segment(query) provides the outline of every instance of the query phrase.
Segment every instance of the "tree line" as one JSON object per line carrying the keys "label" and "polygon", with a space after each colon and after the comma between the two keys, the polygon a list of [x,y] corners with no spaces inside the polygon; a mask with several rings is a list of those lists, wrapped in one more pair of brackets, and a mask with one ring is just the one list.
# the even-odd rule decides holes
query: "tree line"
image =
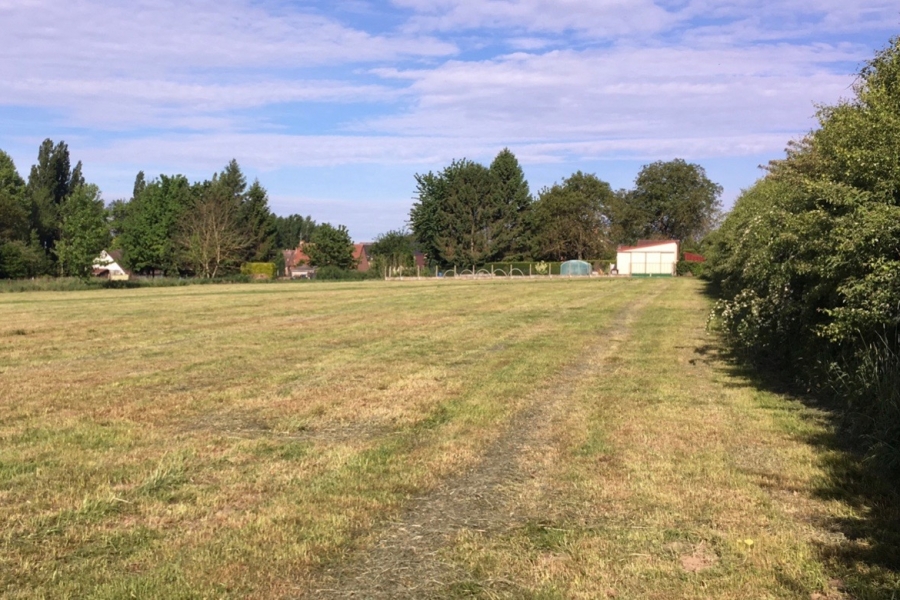
{"label": "tree line", "polygon": [[441,171],[416,175],[417,197],[409,213],[410,242],[420,249],[432,263],[444,266],[459,265],[477,265],[500,261],[593,259],[614,256],[616,245],[635,242],[639,238],[674,239],[696,245],[719,219],[721,187],[709,180],[703,168],[680,159],[655,162],[642,168],[635,181],[635,189],[613,191],[610,185],[593,174],[577,172],[533,196],[517,159],[510,150],[504,148],[488,166],[464,159],[454,161]]}
{"label": "tree line", "polygon": [[853,89],[854,98],[818,109],[819,128],[789,145],[785,158],[769,164],[766,174],[740,196],[719,230],[709,237],[710,275],[721,296],[716,312],[730,343],[742,356],[765,371],[790,377],[804,388],[835,400],[873,456],[900,473],[900,229],[900,41],[896,38],[861,69]]}
{"label": "tree line", "polygon": [[184,175],[163,175],[148,181],[142,171],[137,174],[131,198],[104,204],[98,187],[83,180],[81,161],[72,168],[67,144],[47,139],[39,147],[37,162],[31,169],[27,182],[19,175],[10,156],[0,150],[0,278],[21,278],[45,275],[88,276],[100,251],[118,249],[123,253],[124,266],[137,273],[212,277],[232,273],[244,262],[283,262],[281,249],[297,247],[300,241],[312,241],[320,228],[324,236],[337,229],[300,215],[276,216],[270,210],[267,192],[257,180],[249,185],[237,162],[233,160],[209,180],[191,183]]}

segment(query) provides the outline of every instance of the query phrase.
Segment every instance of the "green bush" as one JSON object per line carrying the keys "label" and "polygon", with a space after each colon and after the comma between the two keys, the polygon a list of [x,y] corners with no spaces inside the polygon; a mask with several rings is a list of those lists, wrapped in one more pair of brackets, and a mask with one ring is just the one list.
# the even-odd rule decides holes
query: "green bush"
{"label": "green bush", "polygon": [[344,269],[334,266],[324,266],[316,269],[315,276],[315,280],[340,281],[356,281],[377,278],[378,274],[374,272],[364,272],[353,269],[352,270]]}
{"label": "green bush", "polygon": [[133,277],[128,280],[111,280],[104,278],[85,279],[69,277],[43,277],[31,279],[0,280],[0,293],[9,292],[56,291],[78,291],[108,289],[129,289],[153,287],[170,287],[192,285],[204,285],[250,283],[254,281],[249,275],[236,274],[217,278],[171,277]]}
{"label": "green bush", "polygon": [[676,274],[679,276],[689,276],[702,277],[705,272],[705,262],[690,262],[682,260],[676,264]]}
{"label": "green bush", "polygon": [[900,106],[900,37],[863,68],[854,87],[855,99],[819,109],[820,128],[789,146],[786,158],[770,164],[766,175],[741,195],[718,231],[709,237],[707,273],[721,297],[715,310],[725,337],[740,356],[767,371],[777,373],[840,405],[871,456],[887,468],[900,470],[900,445],[896,441],[900,426],[900,338],[897,334],[900,318]]}
{"label": "green bush", "polygon": [[240,271],[242,275],[246,275],[258,279],[262,278],[275,279],[277,271],[276,263],[272,262],[268,262],[264,263],[245,263],[241,265]]}

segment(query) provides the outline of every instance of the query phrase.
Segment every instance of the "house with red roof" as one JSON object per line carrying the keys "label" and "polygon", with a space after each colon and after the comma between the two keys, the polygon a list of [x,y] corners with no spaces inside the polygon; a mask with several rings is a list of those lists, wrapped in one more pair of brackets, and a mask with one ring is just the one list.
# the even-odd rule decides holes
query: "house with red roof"
{"label": "house with red roof", "polygon": [[283,254],[285,266],[285,276],[293,279],[298,278],[304,278],[308,279],[314,277],[315,273],[315,268],[311,266],[309,257],[304,251],[304,246],[305,242],[301,241],[296,249],[290,250],[283,250]]}
{"label": "house with red roof", "polygon": [[358,243],[354,245],[353,257],[356,262],[356,270],[363,272],[367,272],[371,266],[371,259],[369,253],[370,243]]}

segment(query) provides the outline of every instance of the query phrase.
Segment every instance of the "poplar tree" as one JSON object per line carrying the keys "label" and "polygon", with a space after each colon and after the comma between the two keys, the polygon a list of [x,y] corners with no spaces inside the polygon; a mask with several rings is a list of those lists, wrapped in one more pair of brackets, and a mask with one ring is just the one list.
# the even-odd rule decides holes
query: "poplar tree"
{"label": "poplar tree", "polygon": [[[72,176],[68,147],[63,141],[55,145],[52,140],[46,138],[39,148],[37,163],[32,166],[26,188],[26,194],[31,206],[31,228],[35,230],[41,245],[48,253],[52,250],[60,234],[60,207],[69,193]],[[83,181],[78,168],[76,182]]]}

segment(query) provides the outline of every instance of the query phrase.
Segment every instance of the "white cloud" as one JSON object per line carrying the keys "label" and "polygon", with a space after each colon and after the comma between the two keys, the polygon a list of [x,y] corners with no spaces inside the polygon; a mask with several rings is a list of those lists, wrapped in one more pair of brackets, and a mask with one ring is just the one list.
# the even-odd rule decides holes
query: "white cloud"
{"label": "white cloud", "polygon": [[415,10],[418,14],[407,24],[411,31],[452,31],[460,29],[485,28],[515,28],[533,32],[539,31],[560,33],[568,30],[585,31],[608,38],[615,36],[657,32],[677,21],[677,17],[660,7],[650,0],[459,0],[435,2],[428,0],[395,0],[395,4]]}
{"label": "white cloud", "polygon": [[242,165],[262,172],[295,167],[328,167],[351,164],[412,165],[446,164],[453,159],[465,157],[476,160],[488,161],[506,145],[512,146],[518,158],[524,163],[532,164],[619,158],[654,160],[662,156],[676,155],[693,159],[712,156],[746,156],[782,149],[787,139],[783,133],[748,135],[671,136],[663,139],[653,136],[639,136],[571,141],[538,141],[504,144],[491,137],[475,138],[468,136],[340,136],[334,135],[314,136],[270,134],[224,133],[122,140],[103,145],[86,143],[79,144],[77,156],[87,163],[128,164],[151,172],[181,170],[212,173],[233,157]]}
{"label": "white cloud", "polygon": [[754,32],[754,37],[764,38],[805,35],[814,30],[818,33],[856,31],[868,29],[884,30],[894,28],[900,17],[895,0],[858,0],[851,2],[840,0],[786,0],[779,2],[760,2],[756,0],[690,0],[672,3],[656,0],[394,0],[394,4],[414,11],[416,16],[407,23],[411,31],[437,31],[452,32],[467,29],[507,29],[552,33],[575,32],[596,39],[621,38],[710,25],[727,27],[736,22],[753,26],[743,28],[746,33]]}
{"label": "white cloud", "polygon": [[[0,77],[0,103],[52,108],[58,106],[63,98],[69,110],[68,119],[69,124],[106,129],[136,128],[149,126],[203,130],[237,127],[237,119],[227,116],[228,111],[267,107],[274,104],[311,102],[352,103],[391,102],[397,99],[399,91],[383,85],[361,84],[338,80],[307,80],[293,81],[274,79],[246,80],[234,83],[194,82],[160,78],[146,79],[123,78],[71,79],[22,78],[5,80]],[[260,125],[266,122],[261,118],[244,124]]]}
{"label": "white cloud", "polygon": [[200,68],[222,69],[287,67],[302,68],[321,65],[370,62],[412,56],[445,56],[455,51],[454,46],[427,36],[383,36],[347,27],[328,17],[312,13],[236,0],[161,0],[115,3],[92,0],[44,0],[0,5],[0,36],[4,40],[1,58],[10,75],[73,75],[118,73],[135,77]]}
{"label": "white cloud", "polygon": [[767,133],[797,132],[812,126],[813,102],[833,102],[846,92],[852,77],[832,73],[827,66],[832,62],[851,60],[861,55],[860,48],[816,46],[798,47],[782,45],[744,49],[640,48],[619,48],[611,50],[555,51],[537,55],[519,53],[492,60],[476,62],[451,61],[433,70],[378,70],[383,77],[412,80],[410,91],[418,100],[410,112],[382,117],[359,124],[359,130],[410,135],[432,134],[496,139],[506,143],[517,141],[653,138],[660,140],[748,135]]}
{"label": "white cloud", "polygon": [[[789,0],[759,3],[755,0],[394,0],[393,5],[354,1],[353,5],[265,0],[139,0],[130,4],[92,0],[0,0],[0,121],[16,126],[0,133],[0,145],[19,144],[18,139],[63,135],[87,169],[119,178],[138,170],[208,175],[234,157],[254,171],[346,165],[433,166],[463,157],[486,161],[508,145],[525,164],[567,165],[600,160],[653,160],[678,156],[697,161],[719,157],[749,157],[747,184],[757,175],[754,168],[759,155],[779,155],[786,141],[813,127],[814,102],[829,103],[851,94],[852,66],[870,57],[900,21],[896,0]],[[42,108],[37,118],[20,108]],[[360,183],[359,197],[371,193]]]}

